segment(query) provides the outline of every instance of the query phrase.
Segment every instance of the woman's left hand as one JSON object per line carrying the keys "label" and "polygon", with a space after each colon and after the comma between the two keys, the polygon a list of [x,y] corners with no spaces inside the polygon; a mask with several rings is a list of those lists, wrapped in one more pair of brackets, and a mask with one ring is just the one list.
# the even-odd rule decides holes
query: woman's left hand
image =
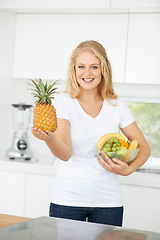
{"label": "woman's left hand", "polygon": [[108,157],[106,153],[102,152],[103,156],[105,157],[106,161],[99,155],[98,154],[98,159],[100,163],[105,169],[109,171],[120,175],[127,176],[128,174],[128,169],[129,167],[127,163],[125,163],[122,161],[118,159],[114,158],[112,160]]}

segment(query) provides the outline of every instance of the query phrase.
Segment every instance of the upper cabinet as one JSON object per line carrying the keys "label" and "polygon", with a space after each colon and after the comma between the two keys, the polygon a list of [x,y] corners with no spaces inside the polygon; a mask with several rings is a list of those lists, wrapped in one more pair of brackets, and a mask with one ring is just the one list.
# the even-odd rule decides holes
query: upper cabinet
{"label": "upper cabinet", "polygon": [[48,11],[51,9],[58,8],[62,8],[60,9],[67,8],[79,8],[83,9],[90,8],[88,9],[95,8],[153,8],[160,7],[160,1],[158,0],[107,0],[80,0],[82,1],[76,0],[26,0],[1,0],[0,3],[0,8],[9,8],[7,9],[13,8],[18,10],[19,9],[26,9],[27,12],[27,10],[36,9],[37,11],[41,9],[48,9]]}
{"label": "upper cabinet", "polygon": [[111,8],[153,8],[160,7],[160,1],[158,0],[146,0],[148,1],[144,0],[111,0]]}
{"label": "upper cabinet", "polygon": [[100,42],[106,49],[112,67],[113,75],[113,81],[117,83],[130,83],[153,84],[160,84],[160,69],[159,65],[160,51],[160,0],[84,0],[80,1],[76,0],[37,0],[33,1],[29,0],[0,0],[0,9],[14,9],[16,13],[15,50],[14,48],[13,78],[42,78],[47,80],[52,79],[57,79],[66,80],[70,56],[73,50],[81,41],[90,40],[95,40]]}
{"label": "upper cabinet", "polygon": [[128,16],[129,15],[120,13],[122,14],[17,14],[16,29],[14,66],[13,77],[16,78],[38,78],[40,77],[46,79],[66,79],[69,62],[69,59],[73,49],[82,41],[87,40],[95,40],[100,42],[106,49],[113,71],[113,80],[116,82],[124,82],[124,75],[126,51]]}
{"label": "upper cabinet", "polygon": [[130,14],[129,22],[128,45],[127,52],[126,67],[126,71],[125,82],[130,83],[135,83],[156,84],[160,84],[160,69],[159,65],[160,61],[160,13],[152,14]]}
{"label": "upper cabinet", "polygon": [[0,8],[4,8],[29,9],[47,9],[62,8],[60,9],[67,8],[83,8],[81,9],[88,8],[109,8],[110,6],[110,0],[80,0],[82,1],[76,0],[33,0],[35,1],[29,0],[1,0],[0,3]]}

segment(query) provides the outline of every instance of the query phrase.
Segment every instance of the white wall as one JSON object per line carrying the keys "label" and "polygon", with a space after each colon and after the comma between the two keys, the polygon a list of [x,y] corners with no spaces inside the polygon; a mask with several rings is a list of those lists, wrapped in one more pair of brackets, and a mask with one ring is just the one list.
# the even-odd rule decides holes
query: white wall
{"label": "white wall", "polygon": [[12,123],[10,113],[10,105],[13,101],[14,97],[18,94],[13,91],[13,89],[16,89],[15,80],[14,82],[12,78],[13,58],[14,45],[15,27],[15,13],[10,11],[6,12],[7,11],[0,11],[0,36],[1,34],[0,41],[0,87],[1,91],[0,98],[0,154],[3,154],[8,145],[10,141],[10,133],[12,129],[11,125]]}

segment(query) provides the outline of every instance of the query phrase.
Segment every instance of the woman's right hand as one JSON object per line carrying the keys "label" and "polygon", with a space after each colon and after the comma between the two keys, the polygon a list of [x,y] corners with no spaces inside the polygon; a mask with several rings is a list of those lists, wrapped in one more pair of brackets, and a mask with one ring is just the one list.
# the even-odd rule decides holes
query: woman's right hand
{"label": "woman's right hand", "polygon": [[55,133],[47,130],[48,131],[44,131],[40,129],[33,127],[31,129],[33,135],[37,138],[41,140],[47,141],[47,142],[51,140],[55,137]]}

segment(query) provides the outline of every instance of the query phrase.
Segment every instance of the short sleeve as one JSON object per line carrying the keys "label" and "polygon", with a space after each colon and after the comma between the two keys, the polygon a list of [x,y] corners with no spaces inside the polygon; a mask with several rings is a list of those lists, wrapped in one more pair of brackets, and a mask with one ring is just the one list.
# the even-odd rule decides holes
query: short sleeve
{"label": "short sleeve", "polygon": [[129,125],[133,122],[135,121],[135,120],[129,108],[125,103],[121,102],[121,117],[119,125],[119,128],[123,128],[128,126]]}
{"label": "short sleeve", "polygon": [[69,103],[66,96],[64,95],[66,94],[59,94],[61,95],[57,95],[53,101],[53,104],[56,110],[57,119],[58,118],[60,118],[65,119],[70,121],[71,116],[70,113],[70,108]]}

